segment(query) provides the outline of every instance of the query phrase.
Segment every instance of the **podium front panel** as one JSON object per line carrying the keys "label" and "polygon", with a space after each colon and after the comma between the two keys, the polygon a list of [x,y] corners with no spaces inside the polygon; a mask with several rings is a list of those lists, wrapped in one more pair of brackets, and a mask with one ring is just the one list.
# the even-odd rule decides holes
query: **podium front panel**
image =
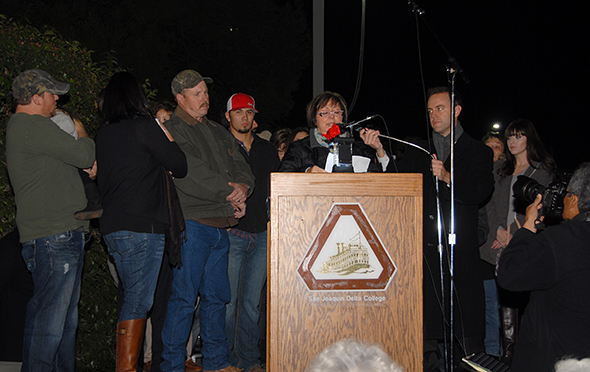
{"label": "podium front panel", "polygon": [[422,371],[422,174],[332,174],[272,173],[271,178],[271,217],[268,261],[267,368],[270,372],[289,371],[304,371],[315,356],[326,347],[344,338],[351,338],[381,345],[390,356],[407,371]]}

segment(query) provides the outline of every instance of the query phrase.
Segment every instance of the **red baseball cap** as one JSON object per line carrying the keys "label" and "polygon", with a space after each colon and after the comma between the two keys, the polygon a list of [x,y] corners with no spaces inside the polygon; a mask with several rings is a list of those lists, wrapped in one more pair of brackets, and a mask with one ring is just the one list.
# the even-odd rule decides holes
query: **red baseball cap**
{"label": "red baseball cap", "polygon": [[255,102],[254,98],[246,94],[240,93],[236,93],[230,97],[227,103],[227,111],[237,110],[247,108],[252,110],[256,113],[259,113],[255,108]]}

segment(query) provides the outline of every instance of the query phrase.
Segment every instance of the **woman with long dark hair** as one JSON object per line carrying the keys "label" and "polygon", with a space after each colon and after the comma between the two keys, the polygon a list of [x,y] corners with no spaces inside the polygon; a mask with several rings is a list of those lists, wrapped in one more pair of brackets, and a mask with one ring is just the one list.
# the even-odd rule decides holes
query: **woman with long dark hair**
{"label": "woman with long dark hair", "polygon": [[[556,168],[555,162],[551,156],[545,149],[539,136],[532,122],[526,119],[517,119],[509,124],[505,131],[504,138],[506,161],[494,163],[495,188],[491,200],[486,206],[490,231],[487,244],[491,244],[491,248],[499,250],[504,248],[509,242],[514,232],[521,227],[525,219],[527,203],[514,198],[512,190],[518,176],[522,175],[533,179],[543,186],[547,186],[553,181]],[[521,294],[500,290],[501,322],[501,327],[504,350],[501,360],[509,365],[511,361],[518,328],[518,309],[524,309],[529,298]]]}
{"label": "woman with long dark hair", "polygon": [[175,177],[184,177],[187,172],[187,163],[184,153],[166,132],[152,117],[142,88],[133,75],[127,72],[114,74],[101,96],[100,109],[103,121],[96,139],[97,164],[100,169],[98,177],[99,188],[103,199],[104,212],[100,221],[102,234],[107,244],[109,252],[114,258],[122,287],[123,303],[119,310],[117,330],[117,371],[135,371],[143,338],[147,313],[152,306],[155,288],[165,246],[165,236],[171,226],[169,203],[174,196],[167,185],[169,172]]}

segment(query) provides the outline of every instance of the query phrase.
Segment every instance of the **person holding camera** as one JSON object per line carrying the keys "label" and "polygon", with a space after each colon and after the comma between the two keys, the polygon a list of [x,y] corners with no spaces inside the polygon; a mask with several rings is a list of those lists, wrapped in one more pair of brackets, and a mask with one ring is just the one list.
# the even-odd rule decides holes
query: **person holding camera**
{"label": "person holding camera", "polygon": [[[517,119],[509,124],[504,135],[506,161],[494,163],[494,191],[486,209],[489,226],[489,235],[487,240],[480,250],[485,249],[493,253],[486,255],[492,258],[494,265],[500,250],[507,246],[511,239],[513,233],[521,227],[525,219],[526,203],[513,197],[512,188],[518,176],[522,175],[531,178],[546,187],[552,182],[556,166],[553,159],[544,148],[532,122],[526,119]],[[505,364],[510,365],[518,331],[519,310],[523,311],[528,300],[528,294],[510,292],[499,288],[500,318],[500,325],[503,348],[501,359]]]}
{"label": "person holding camera", "polygon": [[548,228],[537,234],[538,211],[541,207],[542,195],[538,195],[533,203],[527,208],[525,221],[521,228],[515,232],[511,240],[502,253],[498,264],[497,279],[500,286],[512,291],[531,291],[529,304],[523,318],[518,344],[515,349],[511,372],[528,371],[552,371],[556,361],[566,356],[580,358],[590,356],[590,275],[590,163],[583,163],[574,173],[568,185],[568,192],[564,199],[563,218],[565,222]]}

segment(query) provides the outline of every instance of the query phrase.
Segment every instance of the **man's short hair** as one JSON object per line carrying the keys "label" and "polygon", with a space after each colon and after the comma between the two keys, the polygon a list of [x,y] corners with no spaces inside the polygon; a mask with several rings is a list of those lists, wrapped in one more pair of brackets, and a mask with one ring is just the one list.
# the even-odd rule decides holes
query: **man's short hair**
{"label": "man's short hair", "polygon": [[175,97],[185,89],[189,89],[194,87],[204,80],[208,84],[214,82],[210,77],[204,77],[196,71],[188,69],[180,72],[174,78],[171,84],[171,90],[174,97]]}
{"label": "man's short hair", "polygon": [[578,198],[578,209],[580,213],[590,211],[590,162],[586,162],[581,164],[575,171],[568,185],[570,193],[576,195]]}
{"label": "man's short hair", "polygon": [[[450,100],[451,94],[451,88],[449,87],[432,87],[434,88],[429,88],[427,92],[427,101],[432,95],[436,94],[441,93],[447,93]],[[460,94],[456,89],[455,92],[455,105],[459,105],[462,106],[462,98]]]}
{"label": "man's short hair", "polygon": [[362,372],[366,371],[377,372],[403,372],[403,369],[398,365],[385,353],[381,347],[377,345],[364,343],[349,339],[344,339],[326,348],[312,360],[309,367],[305,372]]}
{"label": "man's short hair", "polygon": [[13,96],[17,105],[26,105],[30,103],[32,96],[46,92],[53,94],[61,95],[67,93],[70,87],[70,84],[59,82],[54,79],[50,74],[42,70],[34,69],[30,69],[21,73],[13,80],[12,87]]}

